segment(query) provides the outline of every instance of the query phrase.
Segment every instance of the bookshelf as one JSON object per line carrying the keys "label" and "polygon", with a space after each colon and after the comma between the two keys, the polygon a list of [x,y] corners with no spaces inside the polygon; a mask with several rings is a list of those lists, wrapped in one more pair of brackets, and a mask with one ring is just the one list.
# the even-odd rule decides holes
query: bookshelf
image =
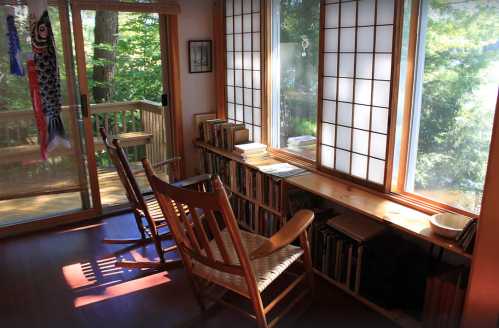
{"label": "bookshelf", "polygon": [[258,167],[282,162],[269,157],[245,160],[233,153],[198,141],[196,145],[201,149],[201,170],[207,173],[218,174],[228,190],[232,195],[231,205],[241,228],[256,233],[269,237],[280,229],[285,222],[286,218],[283,195],[284,180],[259,171]]}
{"label": "bookshelf", "polygon": [[[260,166],[285,162],[271,157],[245,160],[230,151],[218,148],[200,141],[194,143],[202,151],[203,165],[202,170],[224,176],[227,181],[226,186],[233,196],[232,205],[241,227],[247,230],[267,236],[271,235],[281,227],[287,220],[287,194],[293,190],[300,190],[329,201],[384,225],[385,227],[430,243],[461,257],[466,261],[472,260],[472,256],[464,251],[455,242],[447,240],[436,235],[430,229],[428,215],[413,209],[353,186],[315,172],[310,172],[306,174],[274,180],[271,176],[258,171]],[[414,317],[399,309],[388,309],[371,300],[354,288],[329,276],[317,268],[313,268],[316,275],[342,290],[373,310],[381,314],[402,327],[423,327],[423,323]],[[218,166],[206,167],[205,160],[207,156],[214,157],[209,160],[214,163],[225,163],[226,169]]]}

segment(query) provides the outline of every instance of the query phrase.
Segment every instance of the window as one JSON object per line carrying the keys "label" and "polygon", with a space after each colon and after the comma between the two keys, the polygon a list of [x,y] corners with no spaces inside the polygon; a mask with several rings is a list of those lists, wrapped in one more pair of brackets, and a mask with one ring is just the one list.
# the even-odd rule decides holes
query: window
{"label": "window", "polygon": [[262,124],[262,92],[261,73],[262,69],[261,56],[262,43],[261,34],[261,16],[260,11],[261,5],[260,0],[225,0],[225,26],[226,74],[226,106],[228,121],[235,123],[244,123],[250,134],[250,141],[261,142]]}
{"label": "window", "polygon": [[324,24],[322,31],[324,45],[322,55],[323,65],[320,122],[320,147],[319,162],[321,167],[364,183],[382,187],[385,183],[389,123],[392,106],[391,95],[393,86],[392,73],[393,42],[395,31],[394,13],[396,9],[394,0],[368,0],[343,2],[328,0],[323,4]]}
{"label": "window", "polygon": [[272,86],[271,143],[274,148],[285,150],[311,160],[315,160],[316,156],[317,97],[318,81],[318,63],[320,8],[320,0],[272,0],[272,68]]}
{"label": "window", "polygon": [[[487,163],[491,131],[499,81],[499,3],[492,1],[434,1],[422,0],[419,18],[419,35],[410,36],[417,39],[417,46],[415,52],[414,76],[408,76],[415,82],[408,99],[412,101],[412,109],[404,120],[410,120],[409,137],[405,142],[407,157],[400,160],[403,164],[398,175],[404,192],[475,213],[479,212]],[[404,147],[403,139],[400,147]]]}

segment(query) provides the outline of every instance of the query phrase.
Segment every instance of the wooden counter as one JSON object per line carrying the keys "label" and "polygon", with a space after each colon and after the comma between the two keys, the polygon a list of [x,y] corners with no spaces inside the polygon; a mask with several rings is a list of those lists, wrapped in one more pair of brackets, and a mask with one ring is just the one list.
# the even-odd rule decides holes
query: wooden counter
{"label": "wooden counter", "polygon": [[[365,190],[340,181],[340,179],[330,178],[321,174],[311,172],[309,173],[284,179],[286,183],[298,188],[322,197],[330,201],[384,223],[395,229],[409,234],[417,238],[425,240],[442,248],[467,258],[472,258],[471,254],[464,252],[461,247],[454,242],[441,237],[435,234],[431,230],[429,220],[429,215]],[[196,140],[195,145],[236,161],[257,170],[259,166],[283,162],[283,161],[270,157],[262,159],[243,160],[232,152],[215,147]]]}
{"label": "wooden counter", "polygon": [[471,255],[463,251],[461,247],[454,242],[443,238],[435,234],[431,230],[429,220],[429,216],[426,214],[377,195],[355,187],[332,178],[330,178],[314,173],[288,178],[285,181],[291,185],[319,196],[359,213],[382,222],[398,230],[408,233],[413,236],[427,241],[464,257],[471,258]]}

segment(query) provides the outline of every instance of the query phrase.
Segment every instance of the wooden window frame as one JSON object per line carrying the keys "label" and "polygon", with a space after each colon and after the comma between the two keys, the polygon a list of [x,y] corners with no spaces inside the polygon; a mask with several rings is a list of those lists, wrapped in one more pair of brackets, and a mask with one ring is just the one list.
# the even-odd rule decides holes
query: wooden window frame
{"label": "wooden window frame", "polygon": [[394,15],[393,28],[392,47],[391,84],[388,110],[387,143],[386,147],[384,181],[382,185],[363,179],[332,169],[321,166],[321,153],[320,149],[322,137],[322,129],[318,127],[322,123],[323,97],[324,46],[325,6],[325,1],[321,0],[320,34],[319,57],[319,77],[317,131],[317,151],[316,166],[317,170],[336,177],[381,193],[389,194],[391,191],[395,138],[395,132],[397,113],[400,65],[402,38],[404,1],[394,1]]}
{"label": "wooden window frame", "polygon": [[[412,96],[414,84],[414,62],[418,33],[420,0],[412,0],[409,31],[408,62],[406,79],[401,81],[400,76],[404,11],[404,1],[394,1],[394,30],[392,44],[392,64],[390,100],[388,118],[385,175],[383,184],[378,184],[320,166],[321,158],[320,146],[322,134],[319,124],[322,120],[322,106],[323,84],[322,73],[324,69],[324,47],[325,1],[321,0],[319,43],[317,122],[316,134],[317,138],[316,149],[316,158],[312,160],[288,151],[274,148],[269,144],[270,138],[268,126],[271,126],[271,91],[272,86],[271,29],[271,0],[261,0],[261,12],[262,94],[262,129],[261,142],[269,146],[269,153],[275,157],[326,176],[330,176],[353,186],[357,186],[378,195],[412,208],[431,214],[446,211],[462,214],[471,217],[477,217],[476,214],[411,193],[405,192],[401,186],[405,180],[407,161],[409,132],[411,122],[410,117],[412,109]],[[216,66],[215,77],[217,88],[216,96],[217,110],[217,117],[227,118],[226,99],[225,17],[224,12],[225,0],[219,0],[215,2],[214,28],[215,34],[214,48],[216,53],[214,61]],[[402,134],[400,160],[398,164],[397,183],[392,185],[392,180],[394,173],[394,151],[396,139],[397,110],[403,111]],[[402,108],[397,108],[400,83],[405,83],[404,103]]]}
{"label": "wooden window frame", "polygon": [[[412,123],[413,101],[415,87],[415,79],[416,73],[418,44],[420,31],[421,10],[422,0],[412,0],[410,13],[408,49],[407,69],[405,81],[401,81],[405,84],[405,92],[403,95],[404,99],[400,140],[400,155],[396,180],[397,183],[392,186],[391,190],[387,190],[395,200],[397,200],[418,206],[423,206],[427,208],[431,208],[437,212],[451,212],[456,213],[470,217],[477,218],[478,214],[473,213],[463,209],[411,192],[405,191],[405,186],[407,175],[409,156],[411,127]],[[393,166],[393,148],[390,162]],[[393,167],[391,167],[392,170],[391,179],[393,175]],[[395,121],[392,125],[396,125]],[[395,137],[395,132],[392,136]]]}

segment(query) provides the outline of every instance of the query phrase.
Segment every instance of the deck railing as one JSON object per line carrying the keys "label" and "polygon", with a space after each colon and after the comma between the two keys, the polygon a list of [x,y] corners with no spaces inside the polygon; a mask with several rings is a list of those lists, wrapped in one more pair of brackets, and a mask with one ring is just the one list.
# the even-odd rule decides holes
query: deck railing
{"label": "deck railing", "polygon": [[[59,148],[49,155],[49,160],[45,163],[41,162],[35,118],[32,110],[0,111],[0,168],[3,181],[7,184],[21,180],[27,180],[17,188],[1,188],[0,193],[0,200],[54,193],[69,192],[78,190],[82,188],[78,175],[78,161],[82,161],[81,153],[77,154],[74,147],[77,140],[73,129],[76,125],[70,124],[69,116],[72,109],[68,106],[64,106],[61,113],[72,144],[72,149],[65,149]],[[98,158],[105,155],[99,132],[99,127],[105,127],[111,135],[123,136],[122,144],[126,149],[130,162],[136,162],[145,156],[153,162],[159,162],[165,160],[167,155],[167,140],[165,128],[165,121],[161,104],[148,101],[132,101],[128,102],[97,104],[90,105],[95,150]],[[61,166],[62,160],[71,163],[64,166],[67,171],[51,172],[50,166]],[[43,164],[45,169],[31,168],[31,164]],[[15,174],[17,168],[22,166],[21,171]]]}

